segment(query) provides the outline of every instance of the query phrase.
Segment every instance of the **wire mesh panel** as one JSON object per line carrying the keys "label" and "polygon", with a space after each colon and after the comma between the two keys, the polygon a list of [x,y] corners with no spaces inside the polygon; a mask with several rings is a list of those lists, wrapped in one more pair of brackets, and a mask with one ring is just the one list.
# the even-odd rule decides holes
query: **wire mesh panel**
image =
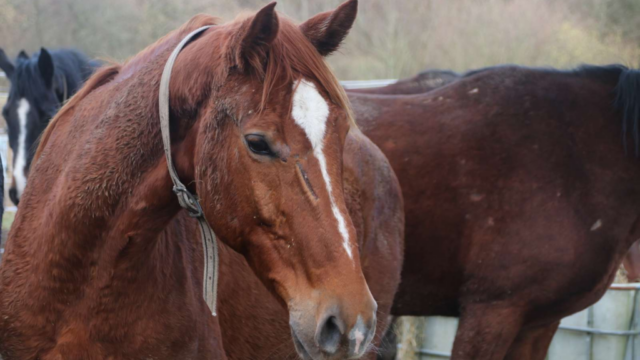
{"label": "wire mesh panel", "polygon": [[[580,312],[563,319],[549,349],[547,360],[640,360],[640,283],[636,284],[614,284],[596,304]],[[436,360],[449,359],[458,323],[457,318],[447,317],[427,317],[417,335],[416,343],[421,345],[415,351],[417,360]]]}
{"label": "wire mesh panel", "polygon": [[549,349],[548,360],[634,360],[640,357],[638,345],[640,330],[638,322],[640,304],[639,300],[640,284],[628,284],[623,285],[613,285],[600,301],[586,310],[563,319],[559,329]]}

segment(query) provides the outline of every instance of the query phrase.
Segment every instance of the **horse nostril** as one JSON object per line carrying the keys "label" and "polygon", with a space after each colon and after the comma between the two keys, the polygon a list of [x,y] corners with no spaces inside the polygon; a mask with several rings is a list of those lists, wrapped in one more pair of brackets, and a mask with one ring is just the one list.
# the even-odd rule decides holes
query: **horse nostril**
{"label": "horse nostril", "polygon": [[317,339],[320,349],[324,352],[331,355],[336,353],[340,345],[341,340],[344,333],[344,325],[341,320],[334,316],[328,316],[320,328],[319,335]]}
{"label": "horse nostril", "polygon": [[349,333],[350,346],[350,354],[357,357],[362,356],[366,350],[375,332],[377,320],[375,313],[374,313],[372,318],[366,326],[361,316],[358,316],[356,323]]}

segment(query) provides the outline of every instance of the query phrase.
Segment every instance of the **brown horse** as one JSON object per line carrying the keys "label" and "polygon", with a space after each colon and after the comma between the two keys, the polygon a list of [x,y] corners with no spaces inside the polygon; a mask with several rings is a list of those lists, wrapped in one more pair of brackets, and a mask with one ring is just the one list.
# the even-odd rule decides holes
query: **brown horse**
{"label": "brown horse", "polygon": [[[161,142],[158,114],[158,85],[167,56],[186,34],[202,26],[215,24],[211,17],[197,16],[126,63],[100,70],[61,111],[45,131],[9,238],[0,273],[0,353],[6,359],[223,359],[217,318],[212,316],[202,296],[202,249],[196,223],[181,210],[173,193]],[[223,243],[243,256],[262,281],[289,310],[291,332],[301,354],[316,359],[359,358],[374,335],[376,306],[362,273],[354,223],[348,215],[342,178],[343,150],[351,124],[346,96],[321,57],[335,50],[349,29],[349,12],[330,26],[312,19],[300,28],[277,16],[272,3],[253,16],[208,29],[181,52],[173,68],[170,95],[173,158],[180,177],[199,197],[207,219]]]}
{"label": "brown horse", "polygon": [[433,90],[451,83],[459,79],[460,75],[454,72],[446,70],[426,70],[412,77],[400,80],[395,83],[386,86],[373,88],[349,89],[348,93],[388,95],[400,95],[421,94]]}
{"label": "brown horse", "polygon": [[[633,133],[638,145],[640,100],[634,86],[640,82],[640,73],[620,67],[587,67],[567,72],[509,67],[501,67],[471,73],[451,85],[421,95],[409,96],[377,96],[352,94],[350,98],[360,128],[384,151],[399,178],[405,199],[406,227],[405,260],[400,287],[391,314],[423,316],[433,315],[460,316],[461,320],[453,351],[453,360],[543,360],[561,318],[585,308],[599,299],[612,281],[619,264],[632,243],[640,237],[638,222],[640,218],[640,164],[625,152],[620,140],[622,132],[625,140]],[[277,312],[255,312],[251,320],[267,331],[263,337],[251,340],[248,346],[269,348],[276,340],[264,338],[277,333]],[[232,311],[242,313],[247,303],[260,309],[261,290],[255,287],[251,301],[240,303]],[[286,358],[287,352],[277,350],[261,358]],[[225,333],[224,344],[241,343],[233,334]],[[618,112],[612,105],[617,98]]]}
{"label": "brown horse", "polygon": [[[389,95],[408,95],[424,93],[441,87],[449,84],[459,79],[462,76],[449,70],[426,70],[410,78],[400,80],[396,83],[381,87],[360,89],[347,89],[348,94],[366,94]],[[628,281],[640,281],[640,239],[631,246],[623,260],[623,264],[627,274]],[[365,109],[361,107],[358,112],[361,113]],[[361,101],[361,103],[366,103],[366,101]]]}
{"label": "brown horse", "polygon": [[[344,158],[343,171],[345,199],[350,216],[356,228],[357,240],[363,272],[378,306],[377,340],[385,329],[393,299],[399,283],[403,252],[404,232],[403,204],[399,184],[388,162],[380,150],[357,129],[353,127],[347,136],[343,154]],[[227,246],[221,246],[220,321],[226,353],[230,359],[284,359],[295,357],[294,343],[290,341],[289,316],[278,300],[264,287],[243,258]],[[348,2],[335,10],[320,14],[301,26],[303,30],[309,22],[319,23],[328,32],[337,26],[348,28],[351,24],[339,24],[344,21],[354,21],[358,5],[354,2]],[[373,351],[368,357],[376,357]]]}
{"label": "brown horse", "polygon": [[350,99],[361,130],[379,146],[391,163],[402,187],[406,214],[406,246],[402,280],[391,314],[424,316],[429,315],[461,316],[452,359],[500,360],[505,359],[542,360],[561,318],[585,308],[599,299],[610,284],[623,257],[632,243],[640,237],[640,163],[632,156],[627,156],[622,142],[636,146],[632,153],[638,154],[640,113],[639,72],[621,67],[585,67],[568,72],[514,67],[499,67],[471,73],[452,84],[425,94],[412,96],[380,96],[351,94]]}
{"label": "brown horse", "polygon": [[[403,206],[400,188],[387,160],[377,147],[356,129],[351,129],[344,150],[344,184],[347,206],[357,232],[362,268],[373,295],[378,304],[378,325],[373,349],[378,346],[381,335],[385,331],[393,299],[399,283],[403,252],[404,235]],[[227,247],[221,246],[220,321],[226,353],[230,359],[267,359],[276,360],[296,358],[294,344],[290,340],[287,312],[259,281],[242,257]],[[376,358],[373,350],[367,358]]]}
{"label": "brown horse", "polygon": [[[361,89],[347,89],[348,94],[366,94],[389,95],[408,95],[424,93],[441,87],[449,84],[459,79],[462,75],[446,70],[429,70],[421,72],[417,75],[410,78],[400,80],[393,84],[381,87]],[[629,281],[640,281],[640,239],[631,246],[623,260],[623,264]],[[368,107],[366,100],[360,99],[359,101],[361,105],[357,110],[358,115],[361,116]]]}

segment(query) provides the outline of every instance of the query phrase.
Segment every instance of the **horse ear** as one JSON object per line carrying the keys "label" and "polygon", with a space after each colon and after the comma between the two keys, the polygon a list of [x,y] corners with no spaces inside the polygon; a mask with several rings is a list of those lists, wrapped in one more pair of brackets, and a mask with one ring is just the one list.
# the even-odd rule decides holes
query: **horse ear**
{"label": "horse ear", "polygon": [[27,60],[29,57],[25,50],[21,50],[19,54],[18,55],[18,59],[23,60]]}
{"label": "horse ear", "polygon": [[242,26],[246,29],[239,46],[236,61],[238,65],[242,66],[247,63],[256,66],[261,63],[270,45],[276,39],[279,29],[279,22],[278,17],[275,11],[276,2],[272,2],[261,9],[256,14],[250,22]]}
{"label": "horse ear", "polygon": [[10,78],[14,71],[14,66],[8,58],[5,53],[3,49],[0,48],[0,69],[6,74],[7,78]]}
{"label": "horse ear", "polygon": [[348,0],[333,11],[324,12],[313,17],[300,25],[300,29],[316,48],[322,56],[326,56],[337,50],[351,28],[356,18],[358,7],[358,0]]}
{"label": "horse ear", "polygon": [[41,48],[40,54],[38,58],[38,68],[47,88],[51,88],[53,83],[54,69],[54,65],[53,60],[49,52],[45,48]]}

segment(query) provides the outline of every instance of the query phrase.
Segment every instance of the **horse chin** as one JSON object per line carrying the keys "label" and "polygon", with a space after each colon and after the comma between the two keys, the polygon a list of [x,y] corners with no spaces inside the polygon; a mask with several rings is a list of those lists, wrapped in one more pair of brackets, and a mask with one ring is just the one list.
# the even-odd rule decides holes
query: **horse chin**
{"label": "horse chin", "polygon": [[[338,354],[330,355],[323,352],[316,348],[310,348],[309,344],[313,347],[313,343],[304,343],[296,333],[295,330],[291,329],[291,333],[295,347],[297,353],[302,360],[331,360],[348,359],[343,353]],[[355,357],[350,357],[349,359],[359,358],[360,356]]]}
{"label": "horse chin", "polygon": [[315,360],[309,353],[302,342],[300,340],[293,329],[291,329],[291,332],[295,347],[296,350],[299,356],[304,360]]}

